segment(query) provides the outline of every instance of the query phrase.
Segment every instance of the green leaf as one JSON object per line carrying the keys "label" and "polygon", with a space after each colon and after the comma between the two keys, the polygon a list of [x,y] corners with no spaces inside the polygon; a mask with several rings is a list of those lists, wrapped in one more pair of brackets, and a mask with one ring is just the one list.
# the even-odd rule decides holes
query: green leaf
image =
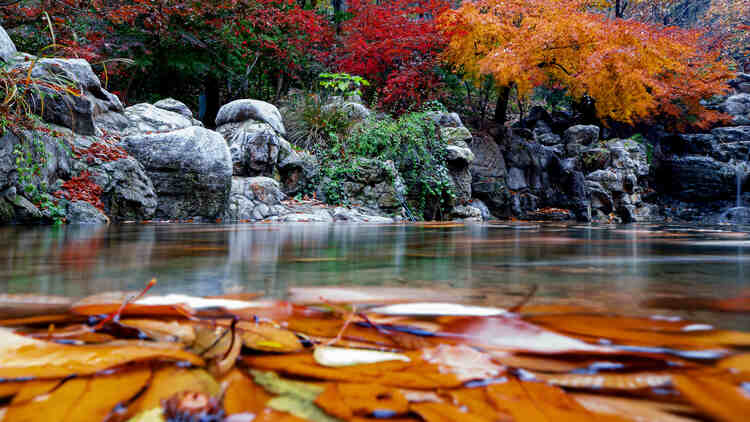
{"label": "green leaf", "polygon": [[340,422],[340,420],[329,415],[324,412],[316,405],[312,401],[306,400],[293,396],[279,396],[268,401],[267,406],[273,409],[280,411],[287,412],[295,416],[314,422]]}

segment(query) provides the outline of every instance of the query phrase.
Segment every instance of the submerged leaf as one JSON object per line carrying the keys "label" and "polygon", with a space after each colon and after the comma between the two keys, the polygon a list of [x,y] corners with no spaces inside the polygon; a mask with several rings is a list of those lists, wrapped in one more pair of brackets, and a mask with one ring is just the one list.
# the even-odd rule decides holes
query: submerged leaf
{"label": "submerged leaf", "polygon": [[269,408],[288,413],[312,422],[340,422],[338,419],[328,415],[312,402],[301,398],[297,396],[285,395],[271,399],[267,404]]}
{"label": "submerged leaf", "polygon": [[324,391],[325,387],[317,384],[287,380],[280,377],[275,372],[251,370],[251,374],[255,382],[269,392],[278,395],[289,395],[298,397],[312,402],[318,395]]}
{"label": "submerged leaf", "polygon": [[244,322],[237,323],[237,329],[245,346],[252,349],[264,351],[281,352],[294,352],[302,350],[303,346],[295,334],[289,330],[275,326],[267,322],[256,323]]}
{"label": "submerged leaf", "polygon": [[674,387],[703,413],[717,420],[724,422],[737,422],[746,421],[750,411],[750,395],[746,393],[739,387],[715,377],[691,377],[679,375],[674,377]]}
{"label": "submerged leaf", "polygon": [[383,410],[394,415],[404,414],[408,412],[409,406],[408,401],[400,391],[394,388],[376,384],[330,383],[322,394],[317,397],[315,403],[329,414],[347,420],[355,416],[367,416]]}

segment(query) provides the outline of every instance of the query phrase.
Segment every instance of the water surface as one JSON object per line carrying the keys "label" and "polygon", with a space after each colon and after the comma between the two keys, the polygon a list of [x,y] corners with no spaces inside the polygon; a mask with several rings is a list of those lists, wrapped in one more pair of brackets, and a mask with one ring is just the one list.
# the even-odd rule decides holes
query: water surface
{"label": "water surface", "polygon": [[619,313],[643,315],[676,315],[733,328],[750,328],[749,314],[721,312],[694,306],[695,301],[721,300],[750,295],[750,236],[729,226],[704,227],[660,226],[609,226],[546,224],[475,224],[439,227],[404,225],[391,226],[299,223],[279,225],[126,224],[107,227],[0,227],[0,291],[10,293],[45,293],[79,297],[111,290],[139,290],[152,277],[159,279],[155,291],[204,295],[243,292],[260,292],[276,298],[287,298],[289,288],[303,286],[403,286],[455,293],[456,301],[512,306],[535,285],[539,287],[532,302],[584,305]]}

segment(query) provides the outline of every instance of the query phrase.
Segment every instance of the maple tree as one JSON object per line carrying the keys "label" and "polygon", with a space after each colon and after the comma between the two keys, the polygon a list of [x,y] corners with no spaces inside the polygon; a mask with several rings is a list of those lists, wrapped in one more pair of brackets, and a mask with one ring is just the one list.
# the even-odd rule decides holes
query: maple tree
{"label": "maple tree", "polygon": [[348,6],[349,19],[342,23],[340,47],[335,50],[334,65],[344,72],[364,77],[372,83],[382,106],[393,111],[402,112],[413,105],[418,105],[437,96],[440,82],[433,69],[439,64],[439,53],[444,48],[446,40],[443,34],[437,30],[435,17],[450,6],[449,2],[442,0],[425,0],[417,2],[402,0],[375,2],[367,0],[353,0]]}
{"label": "maple tree", "polygon": [[655,114],[680,122],[684,122],[704,127],[720,117],[717,113],[703,109],[699,100],[726,90],[725,82],[731,76],[726,64],[718,59],[720,52],[705,45],[701,32],[653,25],[632,20],[612,19],[590,11],[587,2],[576,0],[553,1],[549,0],[511,1],[481,0],[465,3],[455,11],[448,11],[440,16],[440,26],[450,40],[444,56],[470,79],[477,81],[484,75],[492,75],[500,93],[498,121],[504,121],[502,101],[507,102],[507,90],[513,86],[521,96],[529,95],[538,86],[563,87],[575,101],[592,99],[599,119],[632,123],[649,118]]}

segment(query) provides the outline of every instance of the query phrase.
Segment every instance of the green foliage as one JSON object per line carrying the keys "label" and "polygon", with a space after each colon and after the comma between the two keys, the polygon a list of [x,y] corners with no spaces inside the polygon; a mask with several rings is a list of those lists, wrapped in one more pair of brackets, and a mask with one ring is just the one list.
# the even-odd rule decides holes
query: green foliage
{"label": "green foliage", "polygon": [[355,95],[360,96],[362,95],[360,88],[364,86],[369,86],[370,84],[367,80],[359,76],[352,75],[345,73],[337,73],[333,74],[329,73],[322,73],[319,75],[320,79],[319,85],[334,95],[339,95],[345,98],[349,98]]}
{"label": "green foliage", "polygon": [[637,133],[629,138],[629,139],[636,142],[640,144],[646,149],[647,162],[650,166],[653,162],[654,150],[654,146],[646,140],[646,139],[641,133]]}
{"label": "green foliage", "polygon": [[345,111],[333,104],[326,104],[319,94],[305,93],[292,97],[288,106],[283,110],[286,129],[290,141],[294,146],[312,151],[318,154],[329,149],[334,142],[334,138],[343,138],[347,137],[356,120],[352,119]]}
{"label": "green foliage", "polygon": [[48,159],[48,155],[44,143],[38,136],[31,141],[31,145],[26,145],[20,144],[16,145],[13,151],[15,158],[16,169],[18,173],[18,182],[22,190],[22,194],[38,207],[41,211],[47,211],[55,224],[62,223],[64,213],[57,200],[48,193],[48,187],[46,182],[40,179],[42,168],[46,163]]}
{"label": "green foliage", "polygon": [[325,175],[333,181],[324,187],[329,203],[339,203],[348,201],[340,184],[348,174],[358,171],[359,165],[358,158],[366,158],[375,159],[381,163],[391,160],[407,186],[406,200],[417,218],[441,218],[451,203],[455,195],[452,189],[452,182],[445,166],[445,144],[440,138],[436,125],[426,112],[416,112],[403,115],[396,119],[388,117],[379,120],[369,119],[353,129],[351,134],[345,138],[336,138],[322,161]]}

